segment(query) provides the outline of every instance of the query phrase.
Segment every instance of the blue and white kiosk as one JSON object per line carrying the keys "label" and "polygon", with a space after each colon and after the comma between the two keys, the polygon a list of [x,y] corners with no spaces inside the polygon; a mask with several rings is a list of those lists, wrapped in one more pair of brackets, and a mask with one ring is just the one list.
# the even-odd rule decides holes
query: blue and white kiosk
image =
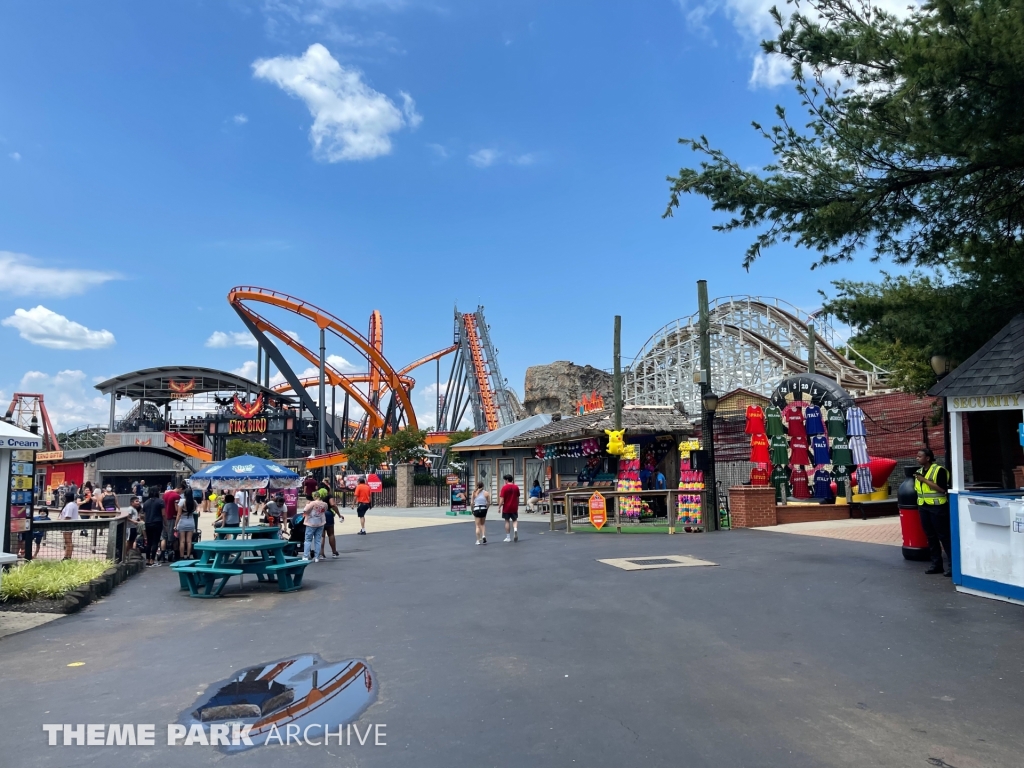
{"label": "blue and white kiosk", "polygon": [[954,583],[958,591],[1024,605],[1024,493],[1020,473],[1013,470],[1024,464],[1024,314],[1018,315],[986,344],[928,391],[932,395],[944,397],[950,420],[951,487],[950,494]]}

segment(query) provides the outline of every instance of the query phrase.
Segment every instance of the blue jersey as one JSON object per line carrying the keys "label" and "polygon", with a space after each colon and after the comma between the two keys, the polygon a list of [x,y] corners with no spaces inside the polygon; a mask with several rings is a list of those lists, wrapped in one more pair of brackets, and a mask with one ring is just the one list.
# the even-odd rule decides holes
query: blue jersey
{"label": "blue jersey", "polygon": [[822,413],[819,407],[815,405],[809,405],[804,410],[806,435],[810,436],[815,435],[824,434],[826,430],[823,422]]}
{"label": "blue jersey", "polygon": [[811,446],[813,454],[813,458],[814,464],[819,466],[831,463],[828,445],[828,438],[823,434],[815,434],[811,439]]}
{"label": "blue jersey", "polygon": [[854,436],[849,438],[850,446],[854,463],[859,466],[868,464],[870,460],[867,449],[866,440],[864,436]]}
{"label": "blue jersey", "polygon": [[813,478],[814,486],[814,498],[827,499],[832,497],[831,483],[832,479],[831,475],[826,469],[818,469],[814,474]]}
{"label": "blue jersey", "polygon": [[869,494],[873,492],[871,471],[869,467],[865,466],[860,466],[857,470],[857,482],[858,492],[861,494]]}

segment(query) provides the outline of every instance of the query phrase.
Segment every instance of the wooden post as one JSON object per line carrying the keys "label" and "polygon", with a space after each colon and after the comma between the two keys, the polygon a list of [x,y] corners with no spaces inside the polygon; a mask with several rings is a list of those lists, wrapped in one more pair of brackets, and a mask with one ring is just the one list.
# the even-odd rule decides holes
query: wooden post
{"label": "wooden post", "polygon": [[613,376],[614,430],[621,430],[623,401],[621,366],[621,316],[617,315],[614,318],[613,358]]}
{"label": "wooden post", "polygon": [[816,352],[815,341],[815,328],[813,323],[808,323],[807,327],[808,333],[808,373],[813,374],[816,372],[815,367],[815,358]]}

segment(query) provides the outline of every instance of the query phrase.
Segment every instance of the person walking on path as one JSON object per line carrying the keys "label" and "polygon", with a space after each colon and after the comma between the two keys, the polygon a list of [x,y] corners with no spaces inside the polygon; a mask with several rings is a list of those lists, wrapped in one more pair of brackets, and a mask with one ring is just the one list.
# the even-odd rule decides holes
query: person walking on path
{"label": "person walking on path", "polygon": [[306,494],[307,503],[304,508],[303,512],[305,529],[303,555],[303,559],[308,561],[310,556],[311,542],[313,545],[313,563],[319,563],[322,547],[322,538],[326,521],[327,504],[311,493]]}
{"label": "person walking on path", "polygon": [[502,517],[505,523],[506,536],[503,542],[518,542],[518,514],[520,494],[520,489],[514,482],[513,475],[504,475],[505,484],[499,491]]}
{"label": "person walking on path", "polygon": [[356,509],[360,524],[359,535],[366,535],[365,524],[365,515],[371,505],[371,491],[366,481],[365,477],[361,476],[354,492],[354,496],[356,504]]}
{"label": "person walking on path", "polygon": [[328,494],[325,499],[327,507],[326,512],[326,522],[324,528],[324,536],[327,542],[323,545],[324,555],[326,558],[326,552],[327,544],[329,544],[333,552],[333,557],[338,559],[339,555],[337,547],[334,528],[336,516],[340,522],[344,522],[344,517],[340,512],[333,494]]}
{"label": "person walking on path", "polygon": [[[65,504],[59,516],[59,520],[80,520],[79,506],[76,501],[75,495],[70,493],[65,496]],[[65,550],[64,560],[68,560],[72,559],[73,551],[73,531],[64,531],[63,535]]]}
{"label": "person walking on path", "polygon": [[161,540],[162,559],[173,560],[172,554],[175,548],[174,526],[177,512],[177,503],[182,495],[169,486],[162,496],[164,507],[164,525]]}
{"label": "person walking on path", "polygon": [[478,481],[473,497],[472,504],[472,512],[474,517],[476,532],[476,545],[487,544],[485,526],[488,509],[491,503],[490,493],[485,489],[483,482]]}
{"label": "person walking on path", "polygon": [[157,565],[156,558],[157,550],[162,541],[164,502],[160,497],[159,486],[153,485],[148,488],[148,497],[143,504],[143,513],[146,565],[150,567]]}
{"label": "person walking on path", "polygon": [[[934,462],[934,454],[930,448],[921,448],[917,454],[917,461],[921,469],[914,475],[920,519],[928,541],[932,564],[925,574],[942,574],[948,577],[952,576],[951,528],[948,498],[949,476],[946,468]],[[950,566],[944,570],[942,554],[944,548]]]}

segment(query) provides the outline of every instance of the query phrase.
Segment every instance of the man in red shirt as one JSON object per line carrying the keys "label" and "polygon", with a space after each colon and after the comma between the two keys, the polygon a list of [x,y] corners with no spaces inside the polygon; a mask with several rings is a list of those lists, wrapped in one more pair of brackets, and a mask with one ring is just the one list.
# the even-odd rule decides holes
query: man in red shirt
{"label": "man in red shirt", "polygon": [[174,529],[174,524],[177,513],[177,504],[181,497],[181,493],[169,488],[163,495],[164,509],[163,529],[161,539],[160,547],[164,554],[162,557],[167,557],[168,553],[175,552]]}
{"label": "man in red shirt", "polygon": [[303,489],[305,494],[310,495],[314,495],[317,490],[317,482],[314,477],[312,472],[308,472],[306,477],[303,482]]}
{"label": "man in red shirt", "polygon": [[505,524],[506,533],[505,542],[518,542],[518,512],[520,493],[519,487],[514,484],[514,479],[512,475],[504,475],[505,485],[499,490],[499,497],[501,504],[501,511]]}

